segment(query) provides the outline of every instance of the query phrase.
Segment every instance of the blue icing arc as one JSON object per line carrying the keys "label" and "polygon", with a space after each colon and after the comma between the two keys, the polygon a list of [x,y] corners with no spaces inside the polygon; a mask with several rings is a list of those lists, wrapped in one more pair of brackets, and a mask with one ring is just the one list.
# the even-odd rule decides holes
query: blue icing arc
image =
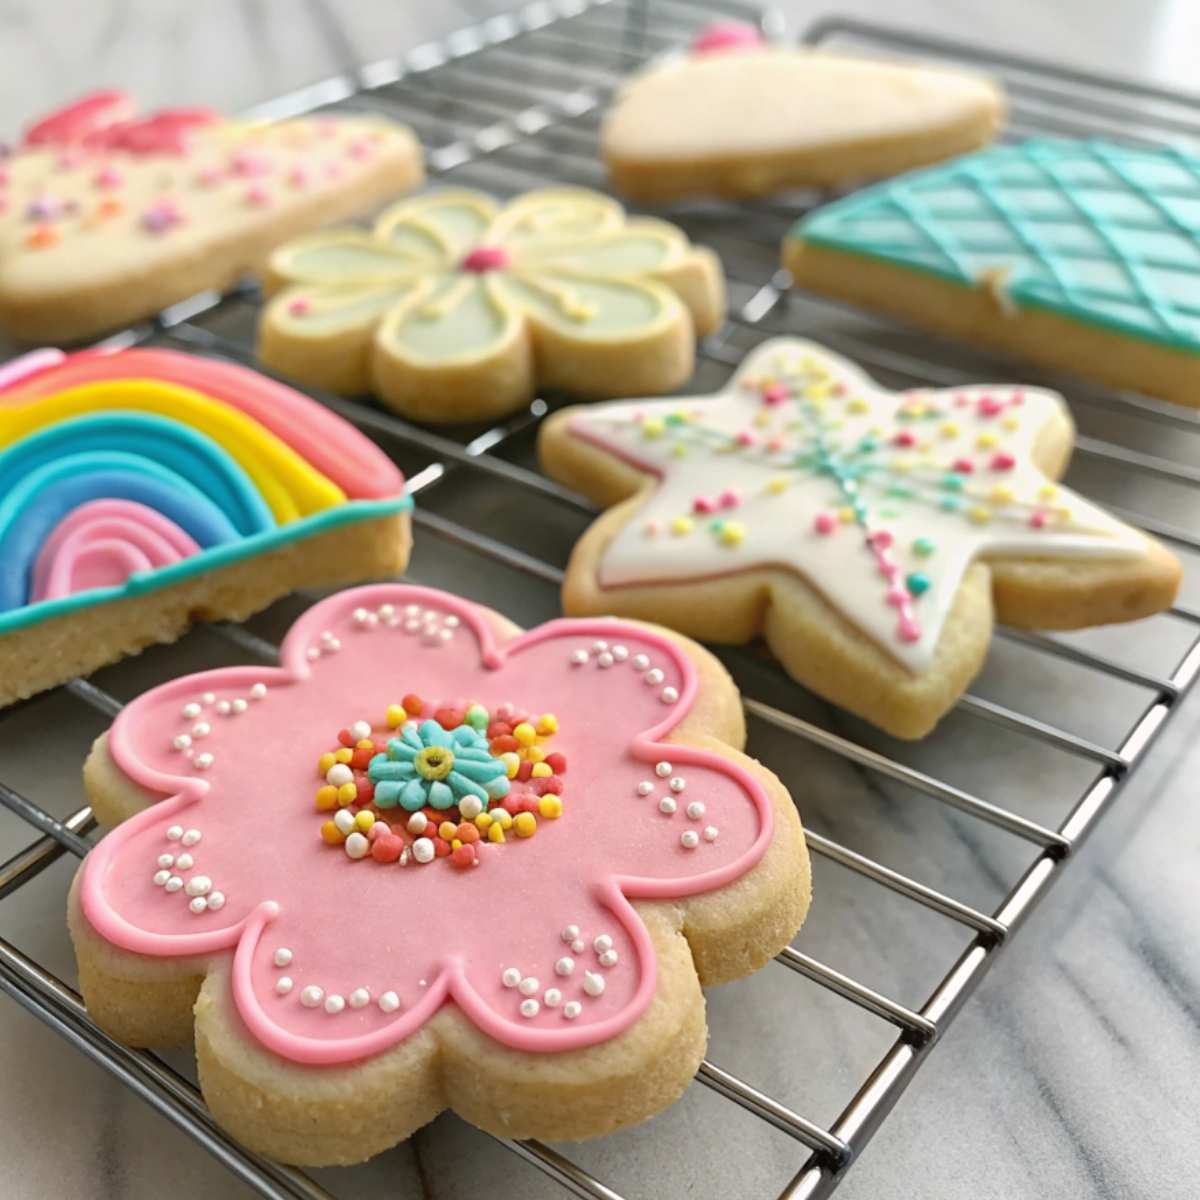
{"label": "blue icing arc", "polygon": [[61,519],[76,507],[97,499],[125,499],[145,504],[173,521],[205,549],[243,540],[225,513],[191,483],[157,463],[121,452],[99,451],[62,457],[32,470],[0,503],[0,614],[29,605],[33,565],[44,542]]}
{"label": "blue icing arc", "polygon": [[191,484],[227,516],[238,533],[247,536],[274,527],[274,516],[243,468],[215,441],[183,424],[157,415],[134,411],[115,410],[75,417],[29,434],[0,453],[0,496],[11,492],[34,471],[57,460],[83,452],[115,451],[158,463]]}
{"label": "blue icing arc", "polygon": [[1200,353],[1200,157],[1175,149],[1155,149],[1104,142],[1042,139],[989,149],[884,182],[816,210],[794,225],[790,238],[840,252],[864,256],[970,287],[998,279],[1006,299],[1016,306],[1036,307],[1191,353]]}

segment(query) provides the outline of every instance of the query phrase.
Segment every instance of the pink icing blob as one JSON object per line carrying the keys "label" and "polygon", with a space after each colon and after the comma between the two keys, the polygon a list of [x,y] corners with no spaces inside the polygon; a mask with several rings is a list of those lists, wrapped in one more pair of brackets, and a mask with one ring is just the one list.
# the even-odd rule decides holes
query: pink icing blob
{"label": "pink icing blob", "polygon": [[[383,451],[336,415],[296,391],[248,369],[229,363],[169,350],[135,348],[110,352],[85,351],[70,355],[32,374],[25,370],[9,385],[2,372],[16,368],[25,358],[0,370],[0,405],[23,405],[62,390],[95,382],[142,378],[179,384],[219,400],[245,413],[293,448],[315,468],[340,486],[350,499],[376,499],[397,495],[403,488],[403,476]],[[61,354],[58,351],[41,351],[37,354]]]}
{"label": "pink icing blob", "polygon": [[25,144],[31,146],[68,144],[82,141],[87,137],[133,117],[134,107],[132,100],[122,91],[109,89],[94,92],[50,114],[30,127],[24,138]]}
{"label": "pink icing blob", "polygon": [[100,90],[54,112],[31,127],[24,138],[28,146],[81,144],[90,149],[122,150],[136,154],[181,153],[186,145],[187,136],[193,128],[222,120],[214,110],[199,108],[167,109],[136,119],[133,103],[127,95],[117,90]]}
{"label": "pink icing blob", "polygon": [[50,347],[29,352],[0,366],[0,392],[5,390],[31,378],[62,363],[68,357],[61,351]]}
{"label": "pink icing blob", "polygon": [[464,257],[460,265],[461,269],[473,273],[481,274],[494,270],[505,269],[509,264],[510,258],[508,253],[503,247],[491,245],[484,245],[477,247]]}
{"label": "pink icing blob", "polygon": [[166,565],[200,552],[200,547],[183,529],[151,508],[131,501],[102,498],[80,506],[63,518],[46,539],[34,564],[31,602],[53,599],[89,589],[122,584],[134,571],[145,571]]}
{"label": "pink icing blob", "polygon": [[[120,770],[161,799],[105,837],[85,861],[81,897],[87,920],[108,941],[136,953],[169,957],[233,953],[232,997],[251,1036],[293,1062],[340,1063],[379,1053],[418,1030],[444,1003],[456,1004],[477,1027],[499,1042],[527,1051],[566,1050],[607,1040],[628,1028],[653,998],[656,971],[653,944],[629,900],[678,898],[724,886],[754,867],[771,841],[770,801],[754,776],[717,754],[669,740],[698,693],[696,672],[681,647],[663,636],[618,620],[556,620],[502,642],[481,608],[443,592],[401,585],[380,585],[341,592],[304,613],[283,642],[280,668],[244,667],[207,671],[160,686],[127,705],[110,730],[109,748]],[[357,719],[378,722],[387,706],[411,689],[431,704],[470,697],[494,711],[507,700],[559,719],[553,745],[569,759],[562,817],[541,823],[535,837],[482,846],[480,867],[459,871],[442,862],[403,866],[353,861],[318,837],[315,762],[340,728]],[[179,831],[196,829],[189,879],[202,872],[222,893],[223,907],[194,914],[182,889],[170,895],[153,881],[158,856],[179,851]],[[518,1011],[527,995],[502,981],[506,967],[562,995],[529,1017]],[[431,639],[381,618],[403,615],[410,604],[452,630],[451,640]],[[335,1013],[299,1000],[310,986],[345,1002]],[[198,719],[210,725],[191,748],[173,749],[173,741]],[[250,696],[240,714],[220,715],[222,702]],[[600,963],[599,935],[608,935],[616,961]],[[559,932],[577,925],[583,948],[571,949]],[[683,832],[701,835],[710,824],[720,832],[690,848]],[[400,1003],[389,1013],[377,1001],[389,991]],[[200,749],[213,757],[203,770],[192,764]],[[555,970],[564,954],[576,960],[572,972]],[[564,1016],[568,1000],[581,1005],[574,1020]],[[366,628],[354,611],[382,617]],[[686,813],[692,800],[703,802],[703,816]],[[276,986],[285,973],[295,983],[281,994]],[[602,663],[597,638],[613,649]],[[678,794],[677,812],[659,803]],[[666,776],[685,781],[682,795]]]}
{"label": "pink icing blob", "polygon": [[691,43],[691,52],[696,55],[727,52],[758,47],[765,43],[760,31],[750,24],[734,21],[719,21],[706,26]]}

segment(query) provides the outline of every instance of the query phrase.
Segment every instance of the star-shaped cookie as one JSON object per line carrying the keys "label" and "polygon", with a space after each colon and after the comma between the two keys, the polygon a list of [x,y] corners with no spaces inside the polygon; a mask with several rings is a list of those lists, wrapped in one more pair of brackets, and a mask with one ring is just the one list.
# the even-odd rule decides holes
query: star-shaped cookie
{"label": "star-shaped cookie", "polygon": [[572,614],[605,612],[652,619],[710,641],[738,643],[762,633],[789,673],[819,693],[900,737],[923,737],[961,694],[985,658],[994,617],[1016,626],[1064,629],[1135,619],[1168,607],[1178,587],[1180,564],[1162,546],[1055,482],[1069,458],[1074,427],[1061,397],[1046,390],[1002,384],[891,393],[853,364],[810,342],[780,338],[756,348],[725,388],[714,395],[566,409],[545,423],[539,450],[548,473],[612,509],[593,524],[571,554],[563,605]]}

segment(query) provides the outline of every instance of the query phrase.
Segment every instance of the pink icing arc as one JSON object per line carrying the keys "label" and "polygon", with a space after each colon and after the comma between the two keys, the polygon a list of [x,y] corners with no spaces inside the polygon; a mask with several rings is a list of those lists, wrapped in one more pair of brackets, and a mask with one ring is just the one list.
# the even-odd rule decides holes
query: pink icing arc
{"label": "pink icing arc", "polygon": [[32,602],[53,599],[98,587],[121,584],[134,572],[155,569],[200,552],[201,547],[184,530],[155,510],[136,502],[102,498],[82,505],[66,515],[46,538],[33,567]]}
{"label": "pink icing arc", "polygon": [[126,93],[113,89],[107,89],[94,92],[53,112],[30,127],[23,139],[28,146],[53,145],[67,145],[80,142],[120,122],[128,121],[133,117],[135,109],[132,101]]}
{"label": "pink icing arc", "polygon": [[337,484],[352,499],[378,499],[397,495],[403,488],[403,475],[382,450],[335,414],[287,386],[235,364],[164,349],[134,348],[106,352],[84,351],[68,355],[54,365],[48,362],[31,375],[27,370],[8,383],[0,374],[0,405],[22,405],[71,387],[97,382],[143,378],[181,385],[215,398],[245,413],[294,449],[316,469]]}
{"label": "pink icing arc", "polygon": [[[268,1049],[295,1062],[337,1064],[379,1053],[414,1033],[445,1003],[455,1003],[485,1034],[523,1051],[546,1052],[589,1046],[622,1033],[645,1011],[655,993],[654,947],[630,900],[678,898],[724,886],[751,869],[766,851],[773,830],[770,800],[756,777],[719,754],[663,740],[692,707],[699,681],[687,654],[669,638],[615,619],[556,620],[501,642],[482,609],[456,597],[418,586],[378,585],[345,591],[307,610],[283,640],[280,668],[232,668],[208,671],[162,685],[128,704],[110,730],[109,750],[119,768],[144,789],[170,797],[150,806],[105,837],[85,862],[81,893],[83,911],[101,937],[136,953],[172,957],[212,954],[236,947],[232,975],[233,1000],[249,1032]],[[269,939],[286,937],[297,949],[297,974],[354,952],[342,925],[325,928],[346,884],[393,887],[383,874],[366,876],[339,855],[313,852],[310,868],[279,869],[281,881],[304,875],[299,898],[250,895],[263,861],[246,839],[227,838],[210,808],[221,811],[231,779],[245,814],[247,773],[230,742],[245,727],[251,761],[277,781],[280,772],[261,762],[263,729],[278,731],[281,711],[331,731],[346,720],[344,697],[370,691],[396,666],[436,679],[450,674],[454,687],[549,689],[563,725],[583,738],[570,749],[578,792],[575,812],[524,845],[501,847],[480,871],[446,876],[438,897],[477,912],[505,913],[516,926],[454,931],[468,943],[477,936],[476,952],[417,943],[409,954],[371,947],[370,958],[410,965],[426,975],[415,1000],[388,1017],[366,1008],[352,1018],[350,1036],[331,1036],[333,1016],[284,1004],[273,994]],[[614,935],[622,956],[594,1017],[566,1023],[546,1010],[536,1022],[498,1011],[514,994],[499,987],[497,960],[531,954],[534,921],[550,921],[553,944],[560,915],[580,911],[594,917]],[[173,818],[205,825],[205,871],[230,877],[227,924],[210,929],[211,914],[197,921],[137,876]],[[666,847],[675,825],[633,796],[633,782],[664,756],[722,816],[722,841],[709,847],[709,862],[697,851],[647,849],[641,823]],[[201,776],[165,746],[183,705],[203,693],[242,695],[258,681],[269,690],[260,708],[220,726],[208,740],[219,763]],[[425,650],[399,631],[355,632],[351,615],[383,605],[419,605],[458,620],[457,637],[471,640],[466,666],[460,649]],[[651,656],[678,697],[667,704],[627,665],[580,680],[567,661],[572,647],[597,639],[617,639]],[[429,874],[394,878],[401,890],[341,900],[381,916],[380,897],[420,905],[419,894],[402,888],[436,880],[433,866],[405,868]],[[621,804],[625,825],[571,828],[566,822],[606,813]],[[339,653],[312,662],[309,655],[332,630],[343,638]],[[618,759],[587,760],[593,742],[623,749]],[[269,811],[258,816],[278,834],[291,819]],[[611,870],[619,846],[636,861],[632,870]],[[567,878],[578,892],[566,906],[555,890]],[[442,656],[434,674],[420,664],[425,653]],[[238,726],[276,704],[262,726]],[[518,858],[539,847],[552,857]],[[389,644],[400,647],[396,663],[387,661]],[[308,798],[295,801],[300,825]],[[315,940],[320,948],[301,963],[301,956]],[[557,662],[567,682],[551,680]],[[303,904],[309,894],[322,897],[313,908]]]}
{"label": "pink icing arc", "polygon": [[29,352],[0,366],[0,392],[8,389],[64,362],[67,356],[60,350],[52,348],[45,348]]}
{"label": "pink icing arc", "polygon": [[747,23],[734,21],[719,21],[706,26],[692,42],[690,48],[693,54],[700,55],[753,48],[763,45],[765,40],[757,28]]}

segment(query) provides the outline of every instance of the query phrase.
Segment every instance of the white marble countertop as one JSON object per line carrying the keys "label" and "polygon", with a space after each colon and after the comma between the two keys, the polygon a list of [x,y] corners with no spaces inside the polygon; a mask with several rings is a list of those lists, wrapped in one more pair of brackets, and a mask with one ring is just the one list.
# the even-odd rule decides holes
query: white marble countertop
{"label": "white marble countertop", "polygon": [[[1200,1076],[1200,945],[1195,936],[1200,840],[1200,702],[1192,697],[1060,882],[966,1007],[838,1192],[849,1200],[888,1197],[989,1200],[1181,1198],[1200,1193],[1200,1157],[1194,1088]],[[237,110],[358,63],[390,55],[507,7],[503,2],[420,4],[398,0],[106,0],[11,0],[0,10],[0,131],[92,86],[121,84],[146,104],[210,104]],[[0,997],[0,1194],[18,1200],[48,1196],[196,1200],[244,1194],[212,1159],[31,1016]],[[784,774],[812,828],[989,912],[1030,859],[1032,848],[933,802],[756,729],[750,748]],[[985,6],[968,0],[912,0],[898,17],[892,0],[857,0],[840,11],[892,20],[1174,87],[1194,88],[1200,8],[1193,0],[1017,0]],[[753,979],[710,995],[711,1057],[819,1122],[830,1122],[892,1039],[890,1028],[773,965]],[[773,1197],[804,1158],[803,1149],[695,1085],[676,1108],[640,1129],[571,1150],[572,1155],[625,1196]],[[920,1005],[967,940],[964,929],[818,860],[813,915],[798,948],[914,1007]],[[565,1192],[454,1117],[442,1117],[407,1144],[352,1172],[317,1172],[324,1184],[341,1196],[557,1198]],[[932,773],[987,782],[987,795],[1045,823],[1057,823],[1095,769],[1037,754],[1017,757],[1014,741],[992,726],[956,717],[908,758]],[[0,723],[0,776],[64,815],[82,803],[77,765],[103,720],[59,694]],[[977,690],[1000,700],[1019,677],[1025,704],[1047,718],[1113,745],[1130,713],[1128,696],[1092,690],[1087,675],[1026,662],[1011,644],[995,652]],[[63,860],[0,906],[2,934],[70,981],[74,964],[63,924],[63,897],[74,863]],[[104,686],[124,697],[166,674],[231,656],[228,645],[200,631],[173,651],[156,651],[103,673]],[[553,615],[555,593],[497,571],[488,581],[488,596],[525,623]],[[479,594],[479,562],[457,553],[418,547],[414,578]],[[1180,647],[1137,629],[1100,634],[1092,644],[1161,671]],[[0,808],[0,859],[29,841],[29,829]],[[251,624],[265,637],[278,636],[290,611],[286,602]],[[826,6],[795,0],[780,6],[799,29]],[[52,759],[26,749],[49,729],[57,735]],[[885,742],[842,718],[849,736]],[[1200,463],[1200,443],[1175,452]]]}

